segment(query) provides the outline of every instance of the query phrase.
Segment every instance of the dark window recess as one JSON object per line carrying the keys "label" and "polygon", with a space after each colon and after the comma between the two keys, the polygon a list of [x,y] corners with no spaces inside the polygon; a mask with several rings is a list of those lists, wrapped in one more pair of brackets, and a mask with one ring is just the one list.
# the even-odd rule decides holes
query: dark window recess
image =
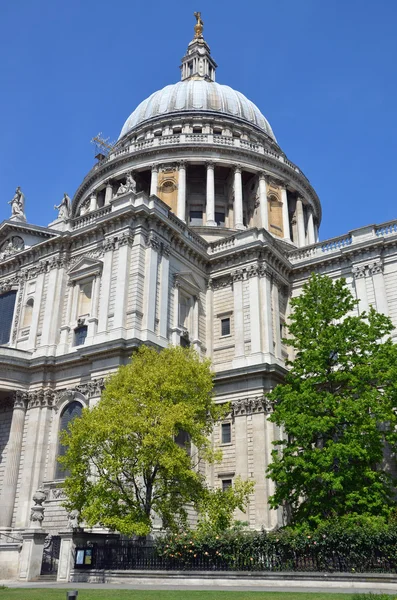
{"label": "dark window recess", "polygon": [[215,212],[215,220],[217,225],[220,226],[224,226],[225,224],[225,213],[221,212]]}
{"label": "dark window recess", "polygon": [[184,348],[189,348],[190,346],[190,342],[187,336],[181,336],[180,339],[180,346]]}
{"label": "dark window recess", "polygon": [[189,215],[190,221],[190,225],[202,225],[203,223],[203,211],[201,210],[191,210]]}
{"label": "dark window recess", "polygon": [[193,133],[202,133],[202,127],[196,126],[194,126],[193,129]]}
{"label": "dark window recess", "polygon": [[221,434],[222,444],[232,443],[231,442],[231,424],[229,423],[223,423],[221,427]]}
{"label": "dark window recess", "polygon": [[10,338],[11,328],[13,319],[14,309],[17,291],[11,291],[4,294],[0,295],[0,313],[1,317],[0,322],[0,345],[8,343]]}
{"label": "dark window recess", "polygon": [[[82,413],[82,405],[78,402],[74,401],[67,405],[62,414],[60,419],[60,423],[59,432],[66,430],[70,424],[76,417],[80,417]],[[55,479],[61,479],[66,478],[70,474],[68,470],[64,469],[62,465],[57,461]],[[64,446],[58,439],[58,457],[66,455],[65,454],[68,446]]]}
{"label": "dark window recess", "polygon": [[226,491],[228,488],[232,487],[232,480],[230,479],[226,479],[222,480],[222,491]]}
{"label": "dark window recess", "polygon": [[223,318],[225,319],[221,319],[221,336],[225,336],[230,335],[230,318]]}
{"label": "dark window recess", "polygon": [[182,430],[181,429],[175,437],[175,442],[180,448],[184,449],[189,456],[190,456],[191,452],[191,445],[190,436],[186,431]]}
{"label": "dark window recess", "polygon": [[74,330],[74,335],[75,333],[74,340],[74,345],[76,346],[83,345],[85,342],[87,335],[87,330],[88,330],[87,326],[80,326]]}

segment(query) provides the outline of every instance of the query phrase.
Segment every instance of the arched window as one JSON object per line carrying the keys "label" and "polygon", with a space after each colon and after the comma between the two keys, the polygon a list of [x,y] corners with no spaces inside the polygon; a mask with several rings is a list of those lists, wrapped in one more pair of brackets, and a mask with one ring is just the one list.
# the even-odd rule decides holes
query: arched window
{"label": "arched window", "polygon": [[[57,455],[58,457],[62,456],[66,453],[67,447],[62,444],[60,440],[60,432],[67,430],[69,425],[76,417],[80,417],[82,413],[82,406],[80,402],[74,401],[65,407],[61,415],[60,420],[58,440],[58,451]],[[70,474],[68,470],[64,469],[62,465],[57,461],[55,473],[55,479],[64,479]]]}
{"label": "arched window", "polygon": [[29,298],[26,303],[25,305],[23,323],[22,327],[24,328],[26,327],[30,327],[32,319],[33,310],[34,304],[34,300],[33,298]]}

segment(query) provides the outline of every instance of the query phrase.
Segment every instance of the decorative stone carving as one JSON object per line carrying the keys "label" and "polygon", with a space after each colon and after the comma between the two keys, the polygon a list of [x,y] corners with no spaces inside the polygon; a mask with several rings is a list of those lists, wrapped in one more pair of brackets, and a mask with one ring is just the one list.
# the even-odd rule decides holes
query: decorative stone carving
{"label": "decorative stone carving", "polygon": [[14,197],[7,203],[11,205],[11,215],[10,220],[21,221],[26,222],[25,207],[25,197],[20,188],[19,185],[16,189]]}
{"label": "decorative stone carving", "polygon": [[23,239],[19,236],[13,236],[13,237],[4,242],[0,248],[0,259],[5,259],[10,256],[24,249],[25,244]]}
{"label": "decorative stone carving", "polygon": [[244,270],[240,269],[235,271],[232,274],[232,278],[233,282],[241,281],[244,280]]}
{"label": "decorative stone carving", "polygon": [[102,377],[97,379],[94,379],[88,382],[75,386],[74,390],[81,393],[87,398],[91,398],[100,396],[105,386],[105,381]]}
{"label": "decorative stone carving", "polygon": [[44,502],[47,498],[47,493],[42,489],[38,489],[35,493],[33,497],[34,505],[31,509],[30,519],[32,528],[41,527],[44,519],[44,507],[42,506]]}
{"label": "decorative stone carving", "polygon": [[17,298],[17,303],[15,313],[13,330],[12,335],[12,343],[15,344],[17,337],[18,330],[21,313],[23,292],[25,283],[25,282],[22,278],[20,281],[18,293]]}
{"label": "decorative stone carving", "polygon": [[40,407],[53,407],[55,404],[55,392],[51,389],[40,389],[38,390],[32,391],[28,393],[28,409]]}
{"label": "decorative stone carving", "polygon": [[258,396],[256,397],[239,399],[231,401],[231,413],[233,417],[240,416],[257,413],[265,413],[267,414],[273,411],[273,406],[266,397],[262,396]]}
{"label": "decorative stone carving", "polygon": [[53,488],[50,490],[49,499],[56,500],[62,499],[66,498],[66,495],[63,489],[61,488]]}
{"label": "decorative stone carving", "polygon": [[131,172],[130,171],[127,175],[126,182],[125,184],[121,183],[119,186],[117,191],[115,197],[117,197],[130,192],[136,193],[136,189],[137,185],[135,180]]}
{"label": "decorative stone carving", "polygon": [[79,527],[79,514],[78,510],[75,509],[68,513],[68,528],[71,529],[75,529]]}
{"label": "decorative stone carving", "polygon": [[366,268],[366,266],[364,265],[354,265],[352,269],[353,274],[355,279],[362,278],[364,278],[366,274],[365,272]]}
{"label": "decorative stone carving", "polygon": [[369,269],[369,273],[372,275],[378,274],[383,272],[383,265],[381,261],[382,260],[377,260],[372,263],[370,263],[368,267]]}
{"label": "decorative stone carving", "polygon": [[115,238],[106,238],[103,243],[103,251],[106,252],[112,250],[114,250],[115,246]]}
{"label": "decorative stone carving", "polygon": [[71,202],[70,198],[67,193],[64,193],[64,196],[62,200],[59,205],[54,205],[54,209],[59,211],[58,214],[58,219],[62,220],[66,220],[69,219],[71,211]]}
{"label": "decorative stone carving", "polygon": [[28,401],[28,393],[24,391],[18,390],[14,392],[14,402],[13,406],[15,410],[15,408],[19,408],[26,409]]}
{"label": "decorative stone carving", "polygon": [[127,232],[121,235],[118,241],[120,247],[121,246],[127,245],[132,246],[134,238],[134,236]]}

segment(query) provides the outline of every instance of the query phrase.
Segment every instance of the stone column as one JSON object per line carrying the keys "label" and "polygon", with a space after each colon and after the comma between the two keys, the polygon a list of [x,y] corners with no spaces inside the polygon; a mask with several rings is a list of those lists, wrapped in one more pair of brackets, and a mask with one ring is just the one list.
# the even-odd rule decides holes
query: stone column
{"label": "stone column", "polygon": [[243,300],[243,271],[236,271],[233,275],[233,286],[234,308],[234,327],[235,349],[235,358],[239,358],[244,357],[245,353],[244,336],[244,323]]}
{"label": "stone column", "polygon": [[118,257],[118,265],[116,287],[117,292],[115,301],[113,325],[113,329],[119,329],[120,336],[124,333],[127,306],[128,288],[129,277],[128,276],[130,261],[131,245],[132,239],[127,231],[126,233],[119,238]]}
{"label": "stone column", "polygon": [[302,199],[298,198],[296,203],[296,207],[297,223],[298,231],[299,247],[301,247],[305,245],[305,228],[304,219],[303,206]]}
{"label": "stone column", "polygon": [[75,291],[76,283],[75,281],[69,281],[67,286],[68,288],[67,305],[66,310],[65,321],[62,325],[60,329],[60,344],[58,348],[60,354],[64,353],[67,351],[69,339],[69,335],[71,328],[71,321],[72,309]]}
{"label": "stone column", "polygon": [[254,450],[253,471],[253,478],[255,482],[255,486],[253,494],[255,501],[255,529],[259,529],[267,525],[267,504],[266,487],[267,483],[266,476],[266,446],[269,442],[265,433],[266,423],[265,425],[266,416],[259,404],[253,409],[252,420],[252,441]]}
{"label": "stone column", "polygon": [[92,294],[90,315],[87,320],[88,324],[87,336],[92,343],[94,335],[96,335],[98,323],[98,310],[99,296],[100,280],[98,274],[94,278],[92,286]]}
{"label": "stone column", "polygon": [[352,269],[354,277],[355,284],[356,296],[359,301],[358,308],[360,314],[364,311],[368,311],[369,307],[366,285],[366,265],[353,265]]}
{"label": "stone column", "polygon": [[14,405],[8,445],[4,474],[4,480],[0,503],[1,508],[0,513],[0,528],[6,528],[11,527],[19,471],[22,442],[27,405],[25,392],[15,391]]}
{"label": "stone column", "polygon": [[206,225],[211,226],[216,226],[215,215],[215,190],[214,167],[214,163],[207,163],[207,172],[206,195]]}
{"label": "stone column", "polygon": [[97,210],[97,196],[95,192],[92,192],[90,196],[90,204],[89,208],[90,212],[93,211]]}
{"label": "stone column", "polygon": [[275,344],[274,353],[277,358],[281,359],[281,346],[280,323],[279,296],[279,290],[277,282],[273,277],[272,286],[272,297],[274,320],[274,336]]}
{"label": "stone column", "polygon": [[164,342],[168,342],[168,317],[169,295],[169,248],[163,246],[162,250],[160,270],[160,302],[159,308],[160,312],[159,319],[159,333]]}
{"label": "stone column", "polygon": [[261,220],[261,227],[268,231],[269,227],[268,216],[268,210],[267,191],[266,180],[263,172],[259,174],[259,200]]}
{"label": "stone column", "polygon": [[272,314],[272,305],[271,282],[269,275],[264,272],[261,281],[262,313],[262,318],[263,344],[264,353],[274,354],[273,343]]}
{"label": "stone column", "polygon": [[286,188],[282,188],[281,191],[282,209],[283,229],[283,233],[284,239],[291,240],[291,236],[289,218],[288,199],[287,192]]}
{"label": "stone column", "polygon": [[258,269],[255,268],[248,272],[249,278],[249,288],[250,310],[251,336],[251,354],[258,354],[262,351],[261,336],[261,329],[260,325],[261,319],[260,294],[259,286]]}
{"label": "stone column", "polygon": [[36,340],[42,299],[45,275],[44,271],[37,276],[35,289],[33,310],[32,319],[29,331],[29,348],[35,348],[36,344]]}
{"label": "stone column", "polygon": [[180,344],[179,321],[179,282],[174,280],[173,287],[173,320],[172,339],[172,343],[175,347]]}
{"label": "stone column", "polygon": [[48,348],[55,348],[56,343],[59,330],[59,323],[62,299],[62,293],[65,287],[63,280],[64,276],[64,267],[61,260],[55,259],[50,266],[50,271],[48,275],[47,293],[44,311],[44,320],[45,326],[42,333],[40,349],[46,352],[46,346],[48,353]]}
{"label": "stone column", "polygon": [[308,244],[310,245],[316,243],[316,237],[315,233],[313,215],[313,211],[311,207],[308,207]]}
{"label": "stone column", "polygon": [[150,236],[148,242],[146,251],[145,286],[145,296],[146,314],[144,314],[144,319],[147,338],[155,335],[156,300],[157,288],[158,256],[158,251],[160,248],[160,243],[156,236]]}
{"label": "stone column", "polygon": [[105,197],[104,204],[105,206],[110,204],[111,201],[113,196],[113,189],[111,180],[107,180],[106,183]]}
{"label": "stone column", "polygon": [[315,222],[314,226],[315,236],[315,243],[318,243],[319,241],[319,235],[318,226]]}
{"label": "stone column", "polygon": [[245,229],[243,222],[243,204],[242,181],[242,171],[240,166],[236,166],[234,170],[234,227],[237,229]]}
{"label": "stone column", "polygon": [[207,356],[212,359],[213,349],[213,327],[214,322],[213,311],[214,291],[213,280],[209,279],[207,287],[206,302],[206,338]]}
{"label": "stone column", "polygon": [[104,341],[107,336],[107,329],[109,306],[112,271],[114,243],[113,239],[106,239],[103,244],[104,252],[104,262],[102,272],[102,283],[100,293],[100,298],[98,316],[98,320],[97,335],[102,337],[100,341]]}
{"label": "stone column", "polygon": [[152,165],[151,172],[151,174],[150,195],[156,195],[157,197],[158,191],[158,165]]}
{"label": "stone column", "polygon": [[369,269],[373,279],[373,283],[375,296],[376,306],[376,310],[381,313],[388,315],[388,306],[386,290],[383,271],[383,265],[381,260],[377,260],[369,265]]}
{"label": "stone column", "polygon": [[184,162],[179,163],[178,185],[177,206],[177,215],[182,221],[186,222],[186,166]]}

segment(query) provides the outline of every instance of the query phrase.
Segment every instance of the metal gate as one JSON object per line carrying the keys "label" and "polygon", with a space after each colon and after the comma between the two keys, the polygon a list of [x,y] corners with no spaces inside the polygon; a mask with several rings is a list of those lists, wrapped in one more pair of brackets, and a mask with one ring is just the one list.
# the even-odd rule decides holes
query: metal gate
{"label": "metal gate", "polygon": [[41,575],[56,575],[58,567],[59,558],[61,541],[61,536],[56,536],[48,535],[45,541],[44,545],[42,562],[41,571]]}

